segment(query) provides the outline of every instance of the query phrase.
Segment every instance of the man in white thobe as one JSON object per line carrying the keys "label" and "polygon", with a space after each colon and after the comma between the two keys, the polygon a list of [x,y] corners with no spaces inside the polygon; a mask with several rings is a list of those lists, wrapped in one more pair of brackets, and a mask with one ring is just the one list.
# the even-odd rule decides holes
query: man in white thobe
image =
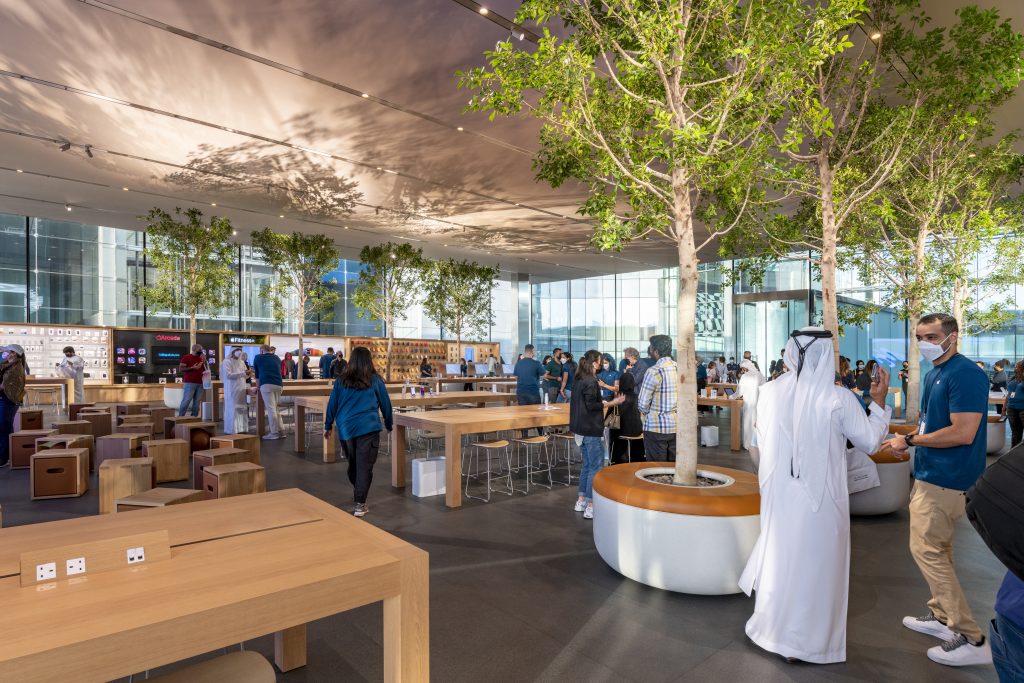
{"label": "man in white thobe", "polygon": [[761,533],[738,585],[749,595],[756,591],[755,611],[746,626],[746,633],[758,646],[789,659],[821,664],[845,661],[850,545],[846,440],[867,453],[876,452],[888,430],[891,408],[883,407],[890,375],[883,369],[871,388],[872,405],[869,417],[855,394],[834,384],[835,370],[831,333],[813,326],[793,333],[783,355],[790,371],[760,388],[756,420],[757,442],[760,452]]}
{"label": "man in white thobe", "polygon": [[84,359],[77,355],[72,346],[68,346],[63,349],[65,358],[59,363],[57,367],[59,375],[73,380],[74,388],[74,403],[85,403],[84,384],[84,370],[85,364]]}

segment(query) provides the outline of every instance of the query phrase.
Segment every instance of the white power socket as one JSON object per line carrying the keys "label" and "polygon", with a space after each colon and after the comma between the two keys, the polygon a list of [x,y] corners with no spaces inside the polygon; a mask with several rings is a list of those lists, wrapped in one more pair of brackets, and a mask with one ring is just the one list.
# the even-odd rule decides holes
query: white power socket
{"label": "white power socket", "polygon": [[49,563],[39,564],[36,568],[36,573],[37,581],[55,580],[57,575],[56,568],[56,562],[51,562]]}
{"label": "white power socket", "polygon": [[85,557],[74,558],[66,560],[66,575],[69,576],[85,573],[86,569]]}
{"label": "white power socket", "polygon": [[143,562],[145,561],[145,556],[144,547],[136,547],[134,548],[128,548],[126,552],[128,564],[133,564]]}

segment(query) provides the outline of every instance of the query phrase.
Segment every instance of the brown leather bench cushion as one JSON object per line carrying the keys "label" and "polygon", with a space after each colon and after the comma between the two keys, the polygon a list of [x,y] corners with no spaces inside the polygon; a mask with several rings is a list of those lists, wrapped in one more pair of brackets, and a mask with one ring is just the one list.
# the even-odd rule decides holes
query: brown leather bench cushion
{"label": "brown leather bench cushion", "polygon": [[897,454],[894,450],[888,447],[882,447],[879,451],[869,457],[877,464],[895,464],[909,461],[909,454],[905,452],[901,454]]}
{"label": "brown leather bench cushion", "polygon": [[915,433],[918,431],[918,425],[914,424],[903,424],[889,423],[889,433],[893,434],[904,435]]}
{"label": "brown leather bench cushion", "polygon": [[678,487],[646,481],[637,477],[635,473],[639,470],[654,467],[670,467],[673,463],[657,463],[644,462],[618,465],[602,468],[595,476],[592,487],[605,498],[634,507],[678,514],[702,516],[750,516],[760,514],[760,504],[758,480],[755,474],[731,469],[701,464],[700,469],[728,475],[737,481],[732,486],[700,488]]}
{"label": "brown leather bench cushion", "polygon": [[1004,420],[1004,415],[988,415],[987,418],[988,423],[996,423],[1000,422]]}

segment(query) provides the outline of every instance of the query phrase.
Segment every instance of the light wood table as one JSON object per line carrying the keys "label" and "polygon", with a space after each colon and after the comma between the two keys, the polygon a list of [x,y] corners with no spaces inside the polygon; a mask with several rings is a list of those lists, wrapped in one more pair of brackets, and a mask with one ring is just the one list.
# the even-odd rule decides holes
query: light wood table
{"label": "light wood table", "polygon": [[432,386],[436,392],[442,391],[443,385],[448,384],[462,385],[469,384],[474,386],[481,383],[511,383],[514,385],[517,380],[514,377],[510,378],[479,376],[471,376],[469,377],[437,377],[420,379],[420,381]]}
{"label": "light wood table", "polygon": [[74,394],[74,380],[70,378],[52,377],[26,377],[25,382],[26,388],[34,388],[57,387],[61,389],[62,410],[66,411]]}
{"label": "light wood table", "polygon": [[[509,404],[515,402],[515,396],[508,394],[479,391],[477,392],[450,392],[424,396],[389,396],[393,407],[424,407],[468,403],[474,403],[481,408],[487,403],[498,403]],[[316,413],[325,414],[330,396],[296,396],[294,400],[296,420],[295,441],[295,452],[305,452],[306,442],[305,429],[299,429],[298,425],[305,425],[306,410]],[[324,463],[336,462],[336,434],[332,433],[330,438],[323,438]],[[318,432],[322,435],[322,429]]]}
{"label": "light wood table", "polygon": [[569,425],[569,407],[566,403],[547,407],[537,405],[413,412],[395,414],[392,437],[392,486],[405,487],[406,453],[406,429],[411,428],[440,432],[445,434],[446,506],[454,508],[461,507],[462,435],[466,434]]}
{"label": "light wood table", "polygon": [[[99,516],[0,529],[0,627],[6,635],[0,642],[0,680],[27,683],[58,680],[103,681],[116,679],[275,632],[275,662],[284,672],[306,664],[306,623],[382,600],[384,675],[385,681],[423,681],[429,679],[428,554],[297,489]],[[170,559],[21,588],[18,561],[22,552],[166,529],[172,546]]]}
{"label": "light wood table", "polygon": [[698,396],[697,402],[698,406],[712,407],[724,407],[730,409],[730,451],[739,451],[742,447],[741,432],[743,399],[732,399],[722,396],[712,398],[704,396]]}

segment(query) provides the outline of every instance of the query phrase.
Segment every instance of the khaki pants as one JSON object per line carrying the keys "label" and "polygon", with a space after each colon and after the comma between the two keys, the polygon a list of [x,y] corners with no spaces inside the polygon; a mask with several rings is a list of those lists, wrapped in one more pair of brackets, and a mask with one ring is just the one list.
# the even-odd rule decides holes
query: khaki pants
{"label": "khaki pants", "polygon": [[973,617],[955,573],[952,542],[956,520],[963,516],[965,511],[965,492],[949,489],[945,489],[923,481],[916,481],[909,506],[910,514],[910,549],[913,557],[930,588],[931,596],[928,606],[932,613],[953,631],[964,635],[974,642],[981,640],[983,633]]}

